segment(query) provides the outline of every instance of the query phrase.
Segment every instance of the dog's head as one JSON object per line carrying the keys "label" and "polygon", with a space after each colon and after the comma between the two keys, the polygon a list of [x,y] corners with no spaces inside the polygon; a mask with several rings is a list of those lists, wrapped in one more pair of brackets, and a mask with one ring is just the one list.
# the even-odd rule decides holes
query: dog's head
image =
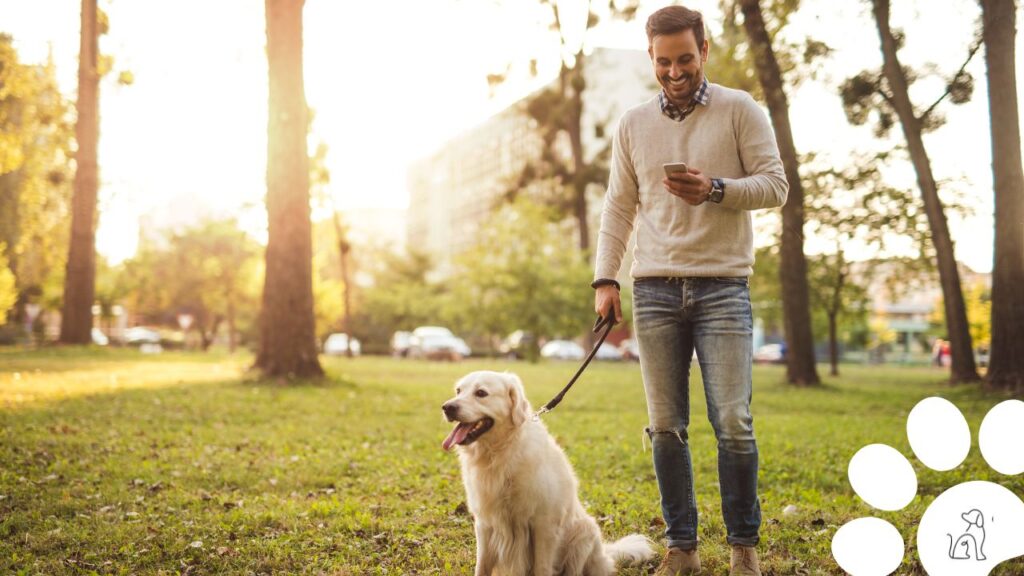
{"label": "dog's head", "polygon": [[961,515],[962,519],[970,525],[975,525],[979,527],[984,527],[984,522],[983,515],[980,511],[976,509],[972,509],[972,510]]}
{"label": "dog's head", "polygon": [[447,420],[458,423],[441,446],[448,451],[453,445],[468,446],[482,437],[495,427],[504,428],[512,428],[520,426],[529,418],[530,406],[526,399],[520,379],[515,374],[487,371],[478,371],[466,375],[455,384],[455,397],[444,403],[442,409]]}

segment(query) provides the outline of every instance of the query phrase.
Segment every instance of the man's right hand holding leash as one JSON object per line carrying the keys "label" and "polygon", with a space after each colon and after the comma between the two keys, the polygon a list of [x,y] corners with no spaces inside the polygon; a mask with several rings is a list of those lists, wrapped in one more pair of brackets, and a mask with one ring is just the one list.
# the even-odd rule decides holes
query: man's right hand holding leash
{"label": "man's right hand holding leash", "polygon": [[616,325],[622,321],[620,293],[619,285],[617,281],[608,279],[601,279],[594,282],[592,285],[596,290],[595,295],[595,311],[604,319],[610,309],[614,309]]}

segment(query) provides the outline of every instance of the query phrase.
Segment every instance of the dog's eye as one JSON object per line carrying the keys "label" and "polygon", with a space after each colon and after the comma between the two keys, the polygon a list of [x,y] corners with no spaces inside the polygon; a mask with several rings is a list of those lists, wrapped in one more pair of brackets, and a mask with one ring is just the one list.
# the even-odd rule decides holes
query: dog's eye
{"label": "dog's eye", "polygon": [[479,389],[475,392],[475,396],[478,397],[482,398],[488,396],[488,392],[483,389]]}
{"label": "dog's eye", "polygon": [[456,388],[455,390],[456,394],[460,394],[461,393],[461,389],[460,388]]}

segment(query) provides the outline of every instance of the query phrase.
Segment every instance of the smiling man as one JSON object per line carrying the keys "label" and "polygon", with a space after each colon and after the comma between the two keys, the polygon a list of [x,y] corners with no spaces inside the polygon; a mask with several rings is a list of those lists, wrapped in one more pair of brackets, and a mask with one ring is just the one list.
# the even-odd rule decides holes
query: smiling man
{"label": "smiling man", "polygon": [[668,551],[656,574],[664,576],[699,572],[697,508],[688,438],[690,362],[696,349],[704,384],[709,418],[717,437],[719,481],[727,539],[732,548],[731,575],[739,576],[761,575],[756,549],[761,519],[757,491],[758,457],[751,413],[752,315],[747,279],[753,268],[752,210],[782,206],[789,190],[773,132],[763,111],[747,93],[710,83],[703,72],[709,52],[701,13],[676,5],[652,13],[646,27],[654,73],[662,89],[657,96],[625,113],[614,139],[612,164],[599,235],[595,277],[595,309],[604,316],[611,309],[621,321],[618,273],[630,233],[637,224],[633,267],[634,323],[647,402],[655,472],[661,496]]}

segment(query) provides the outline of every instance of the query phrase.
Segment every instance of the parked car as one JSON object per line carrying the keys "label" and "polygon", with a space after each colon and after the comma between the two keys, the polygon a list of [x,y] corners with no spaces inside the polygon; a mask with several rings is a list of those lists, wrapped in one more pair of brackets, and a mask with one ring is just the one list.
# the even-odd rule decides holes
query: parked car
{"label": "parked car", "polygon": [[124,334],[124,343],[131,346],[137,345],[150,344],[161,344],[161,337],[159,332],[153,329],[140,326],[136,326],[126,330]]}
{"label": "parked car", "polygon": [[323,353],[327,355],[347,355],[347,350],[351,345],[351,351],[353,356],[359,356],[361,353],[361,344],[359,340],[353,337],[351,339],[346,333],[335,333],[328,336],[323,345]]}
{"label": "parked car", "polygon": [[624,340],[620,343],[619,348],[624,360],[639,360],[639,350],[638,341],[634,338],[631,338]]}
{"label": "parked car", "polygon": [[613,345],[605,341],[598,349],[594,357],[595,360],[619,361],[623,360],[623,353]]}
{"label": "parked car", "polygon": [[433,335],[454,336],[450,329],[445,327],[433,326],[421,326],[413,330],[412,335],[414,337],[421,337]]}
{"label": "parked car", "polygon": [[109,345],[109,339],[99,328],[93,327],[91,330],[91,339],[93,344],[100,346],[105,346]]}
{"label": "parked car", "polygon": [[586,354],[583,348],[574,342],[566,340],[553,340],[546,343],[541,349],[540,353],[542,358],[564,360],[582,360]]}
{"label": "parked car", "polygon": [[407,331],[396,331],[392,336],[390,342],[390,347],[392,355],[400,357],[405,357],[408,353],[412,337],[412,333]]}
{"label": "parked car", "polygon": [[407,357],[420,359],[457,361],[471,355],[471,351],[463,340],[450,334],[436,333],[429,333],[419,336],[414,335],[411,339]]}
{"label": "parked car", "polygon": [[754,363],[762,363],[779,364],[785,362],[783,344],[766,344],[758,348],[754,353],[753,358]]}
{"label": "parked car", "polygon": [[521,359],[527,356],[529,348],[534,345],[534,338],[532,333],[521,330],[516,330],[507,336],[500,344],[498,350],[501,355],[511,359]]}

